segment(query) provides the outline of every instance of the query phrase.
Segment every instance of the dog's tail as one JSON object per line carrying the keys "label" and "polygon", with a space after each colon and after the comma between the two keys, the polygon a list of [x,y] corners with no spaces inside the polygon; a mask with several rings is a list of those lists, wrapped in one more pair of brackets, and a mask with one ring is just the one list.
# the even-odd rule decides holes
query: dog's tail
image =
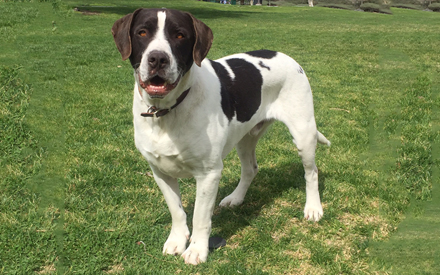
{"label": "dog's tail", "polygon": [[322,144],[324,144],[330,146],[331,144],[331,143],[323,134],[318,131],[317,132],[318,142]]}

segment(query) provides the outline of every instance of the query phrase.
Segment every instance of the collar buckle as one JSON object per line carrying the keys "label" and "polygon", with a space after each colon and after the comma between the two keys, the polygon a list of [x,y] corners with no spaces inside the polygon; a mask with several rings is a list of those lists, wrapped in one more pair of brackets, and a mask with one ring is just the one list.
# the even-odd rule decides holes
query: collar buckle
{"label": "collar buckle", "polygon": [[150,106],[147,110],[147,112],[144,112],[140,114],[143,117],[154,117],[158,118],[167,114],[173,109],[177,107],[185,98],[189,92],[191,90],[189,89],[188,89],[182,93],[176,101],[176,104],[175,104],[169,108],[165,109],[160,109],[154,106]]}

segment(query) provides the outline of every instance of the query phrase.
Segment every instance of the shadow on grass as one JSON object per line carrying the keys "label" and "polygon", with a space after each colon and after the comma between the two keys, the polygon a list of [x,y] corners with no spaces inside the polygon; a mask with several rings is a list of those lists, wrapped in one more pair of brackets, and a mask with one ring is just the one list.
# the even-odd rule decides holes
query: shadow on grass
{"label": "shadow on grass", "polygon": [[[200,19],[235,18],[246,17],[253,12],[223,10],[202,8],[190,7],[176,7],[176,8],[190,13]],[[131,13],[137,9],[142,6],[135,5],[130,5],[128,6],[117,6],[113,7],[109,6],[77,6],[76,10],[86,15],[100,13],[125,15]],[[141,7],[148,8],[162,8],[160,7],[153,7],[143,6]],[[173,9],[172,5],[169,9]]]}
{"label": "shadow on grass", "polygon": [[[249,189],[242,205],[232,208],[220,208],[217,205],[212,219],[213,225],[218,231],[221,237],[228,239],[245,227],[250,225],[254,219],[258,218],[263,208],[268,205],[272,204],[286,192],[291,188],[299,189],[304,197],[300,202],[296,202],[302,206],[297,209],[291,209],[293,218],[303,219],[303,210],[305,199],[305,187],[304,170],[301,162],[284,162],[272,168],[262,168],[256,176]],[[217,204],[225,196],[230,194],[235,188],[238,183],[239,179],[238,177],[235,184],[231,184],[220,188]],[[319,173],[319,189],[321,198],[325,188],[325,173]],[[192,221],[192,216],[193,206],[187,211],[190,217],[187,221]],[[295,202],[294,198],[292,198],[292,202]]]}

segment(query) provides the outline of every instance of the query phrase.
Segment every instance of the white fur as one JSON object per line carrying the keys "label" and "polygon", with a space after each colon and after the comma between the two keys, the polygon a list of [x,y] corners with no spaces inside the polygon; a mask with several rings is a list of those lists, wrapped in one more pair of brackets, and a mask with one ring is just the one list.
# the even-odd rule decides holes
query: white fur
{"label": "white fur", "polygon": [[[223,167],[223,159],[235,146],[242,163],[241,179],[234,192],[221,201],[220,206],[234,206],[242,203],[247,190],[258,170],[255,154],[255,147],[258,140],[274,120],[279,120],[286,124],[295,141],[305,169],[306,189],[306,201],[304,215],[308,220],[317,221],[322,217],[323,213],[318,190],[318,171],[314,162],[316,142],[330,144],[324,136],[316,130],[314,115],[312,93],[306,76],[295,61],[286,55],[279,53],[275,58],[262,60],[271,70],[258,66],[261,59],[245,54],[237,54],[232,57],[246,59],[259,69],[263,78],[261,105],[249,122],[238,122],[235,117],[229,122],[221,107],[220,83],[209,61],[205,59],[200,67],[193,65],[189,72],[183,77],[177,87],[162,100],[150,99],[143,93],[141,97],[138,92],[138,82],[135,83],[133,105],[135,140],[136,146],[149,163],[157,183],[163,193],[172,217],[172,229],[163,249],[163,253],[182,255],[187,263],[196,264],[206,261],[208,253],[208,240],[211,230],[211,218]],[[181,204],[177,178],[194,177],[197,183],[197,191],[193,222],[193,228],[189,248],[185,247],[190,236],[186,221],[186,215]],[[179,95],[190,86],[191,90],[182,103],[165,116],[159,118],[141,117],[140,113],[145,112],[153,103],[163,108],[172,106]],[[149,45],[144,55],[155,48],[172,53],[163,35],[159,31],[156,40]],[[218,61],[227,67],[225,60],[231,57],[225,57]],[[141,74],[147,65],[142,59]],[[231,68],[226,69],[234,78]],[[170,70],[177,70],[173,65]],[[159,21],[166,17],[161,15]]]}

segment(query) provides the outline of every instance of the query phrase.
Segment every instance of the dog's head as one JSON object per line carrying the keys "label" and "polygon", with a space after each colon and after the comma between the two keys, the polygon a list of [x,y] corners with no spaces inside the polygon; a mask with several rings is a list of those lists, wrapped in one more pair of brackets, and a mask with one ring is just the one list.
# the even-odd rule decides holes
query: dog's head
{"label": "dog's head", "polygon": [[206,56],[212,44],[213,36],[211,29],[202,22],[195,18],[190,14],[182,11],[163,9],[139,9],[115,22],[112,28],[112,33],[117,47],[121,54],[123,60],[129,59],[135,71],[136,80],[151,98],[162,98],[177,86],[180,80],[195,62],[199,67]]}

